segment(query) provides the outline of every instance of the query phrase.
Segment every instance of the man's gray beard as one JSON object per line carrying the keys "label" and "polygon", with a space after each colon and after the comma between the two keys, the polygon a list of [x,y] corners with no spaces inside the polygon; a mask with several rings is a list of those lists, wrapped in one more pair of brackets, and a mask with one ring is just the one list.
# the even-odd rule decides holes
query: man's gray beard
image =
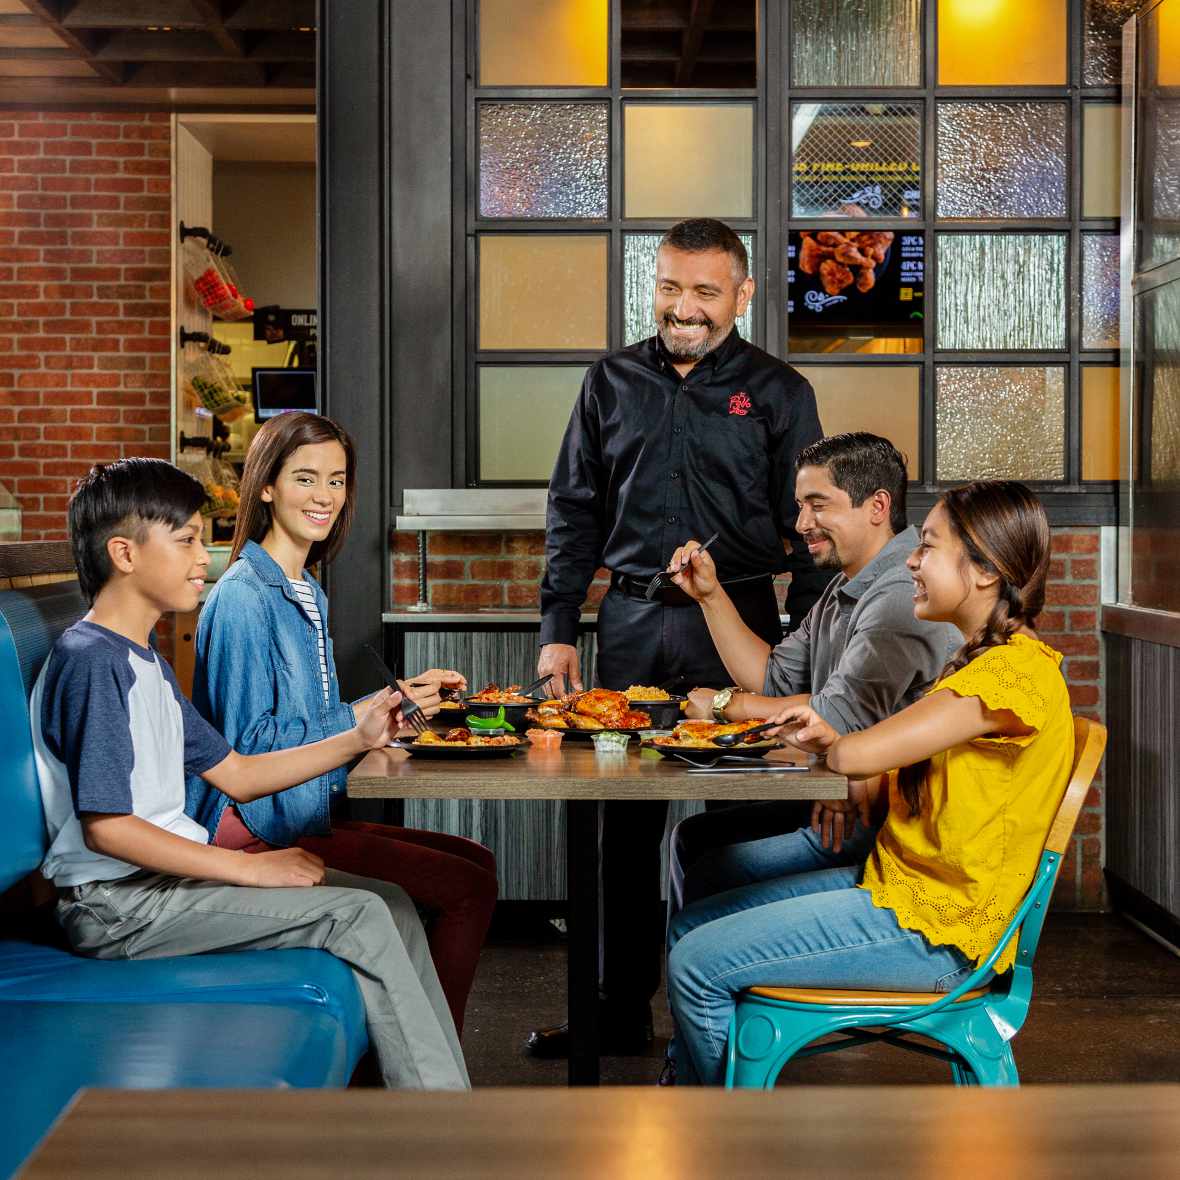
{"label": "man's gray beard", "polygon": [[707,332],[706,337],[697,345],[689,346],[674,344],[671,335],[671,329],[662,319],[657,325],[657,331],[670,356],[675,360],[685,361],[690,360],[696,361],[701,359],[720,344],[728,334],[733,325],[723,328],[715,325],[711,331]]}

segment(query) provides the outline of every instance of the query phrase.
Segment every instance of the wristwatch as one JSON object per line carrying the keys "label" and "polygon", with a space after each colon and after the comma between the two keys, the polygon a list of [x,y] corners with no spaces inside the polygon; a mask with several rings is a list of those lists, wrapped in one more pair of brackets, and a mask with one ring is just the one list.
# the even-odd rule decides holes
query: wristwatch
{"label": "wristwatch", "polygon": [[731,702],[733,696],[743,690],[736,686],[729,686],[718,691],[714,696],[712,702],[712,711],[714,719],[719,723],[724,723],[728,720],[725,715],[725,710]]}

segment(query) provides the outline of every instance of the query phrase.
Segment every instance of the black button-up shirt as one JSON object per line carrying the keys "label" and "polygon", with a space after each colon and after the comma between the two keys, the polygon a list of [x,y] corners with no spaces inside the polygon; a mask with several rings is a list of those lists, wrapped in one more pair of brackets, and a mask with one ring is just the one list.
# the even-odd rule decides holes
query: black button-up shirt
{"label": "black button-up shirt", "polygon": [[580,609],[595,571],[603,564],[613,571],[646,578],[665,568],[678,544],[721,532],[711,551],[722,579],[792,571],[787,607],[798,622],[831,577],[816,570],[795,530],[794,465],[797,452],[823,436],[813,390],[795,369],[743,340],[735,327],[724,341],[681,378],[658,335],[599,359],[588,371],[564,437],[549,487],[546,541],[547,568],[541,584],[541,643],[575,643]]}

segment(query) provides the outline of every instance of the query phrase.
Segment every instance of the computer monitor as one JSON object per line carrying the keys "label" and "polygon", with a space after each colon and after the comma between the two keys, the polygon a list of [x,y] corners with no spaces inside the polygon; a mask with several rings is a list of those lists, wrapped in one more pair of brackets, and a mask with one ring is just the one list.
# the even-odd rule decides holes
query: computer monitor
{"label": "computer monitor", "polygon": [[270,418],[286,412],[297,411],[318,412],[316,380],[316,370],[309,368],[264,368],[254,367],[252,371],[252,395],[255,420],[260,423]]}

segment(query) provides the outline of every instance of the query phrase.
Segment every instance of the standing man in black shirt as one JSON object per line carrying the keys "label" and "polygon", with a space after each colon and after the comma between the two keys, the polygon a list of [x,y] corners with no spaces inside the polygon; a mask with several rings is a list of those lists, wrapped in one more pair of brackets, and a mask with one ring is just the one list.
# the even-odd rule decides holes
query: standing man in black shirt
{"label": "standing man in black shirt", "polygon": [[[602,358],[589,369],[561,446],[549,490],[539,674],[565,674],[576,689],[582,687],[576,644],[579,614],[595,571],[604,564],[613,575],[598,615],[597,682],[616,691],[633,684],[658,685],[676,677],[684,688],[730,683],[700,611],[684,592],[672,586],[653,602],[643,592],[683,540],[720,534],[710,550],[721,578],[747,626],[773,647],[783,636],[772,578],[790,571],[787,609],[797,625],[829,580],[815,569],[794,527],[794,457],[822,436],[813,390],[800,373],[741,339],[735,325],[755,293],[745,249],[735,231],[715,219],[694,219],[679,223],[665,235],[658,250],[654,314],[658,335]],[[605,802],[602,835],[603,897],[602,1034],[605,1053],[641,1053],[651,1039],[650,1001],[659,985],[663,938],[658,851],[666,820],[665,801]],[[534,1030],[526,1046],[535,1057],[567,1056],[568,1028]]]}

